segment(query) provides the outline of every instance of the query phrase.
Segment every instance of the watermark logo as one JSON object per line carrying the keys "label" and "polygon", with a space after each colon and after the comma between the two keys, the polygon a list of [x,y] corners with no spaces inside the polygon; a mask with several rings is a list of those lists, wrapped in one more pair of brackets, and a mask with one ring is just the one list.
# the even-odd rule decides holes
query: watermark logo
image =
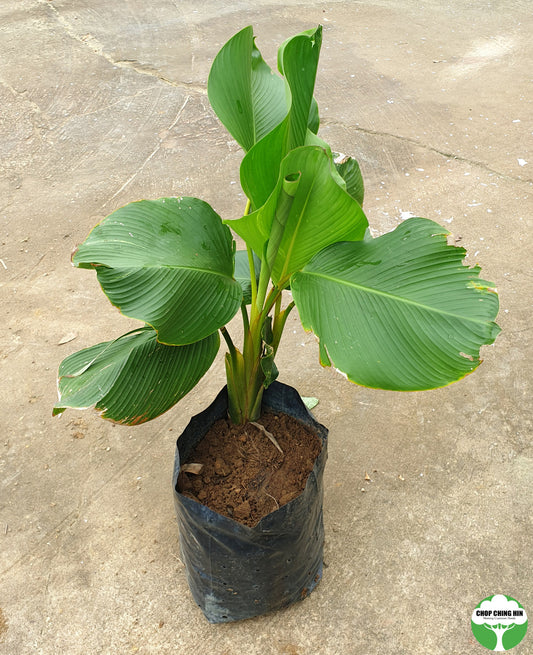
{"label": "watermark logo", "polygon": [[528,621],[525,610],[520,603],[510,596],[498,594],[486,598],[479,603],[472,613],[471,624],[473,635],[480,644],[491,651],[507,651],[518,645],[523,639],[526,633]]}

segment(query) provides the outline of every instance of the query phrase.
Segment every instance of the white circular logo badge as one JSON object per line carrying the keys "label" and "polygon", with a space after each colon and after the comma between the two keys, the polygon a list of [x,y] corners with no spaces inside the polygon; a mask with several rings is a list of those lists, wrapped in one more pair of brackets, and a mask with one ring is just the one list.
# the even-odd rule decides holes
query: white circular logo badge
{"label": "white circular logo badge", "polygon": [[526,611],[520,603],[510,596],[498,594],[486,598],[479,603],[472,613],[471,624],[473,635],[480,644],[489,650],[503,652],[511,649],[520,643],[526,635],[528,621]]}

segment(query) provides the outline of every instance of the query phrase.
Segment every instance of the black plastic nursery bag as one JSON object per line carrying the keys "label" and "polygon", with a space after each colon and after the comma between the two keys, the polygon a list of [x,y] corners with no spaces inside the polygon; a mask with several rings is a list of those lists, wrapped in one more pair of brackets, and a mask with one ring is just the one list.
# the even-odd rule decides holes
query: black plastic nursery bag
{"label": "black plastic nursery bag", "polygon": [[254,527],[248,527],[216,512],[177,491],[177,481],[180,468],[180,458],[185,461],[216,420],[227,416],[227,389],[223,389],[208,408],[193,418],[177,441],[173,483],[182,559],[185,565],[189,587],[195,600],[211,623],[234,621],[259,615],[283,607],[306,597],[321,579],[324,535],[322,510],[323,502],[323,473],[327,457],[327,429],[314,420],[295,389],[275,381],[264,391],[263,406],[274,411],[286,413],[313,429],[322,442],[322,449],[309,476],[305,489],[298,497],[265,517]]}

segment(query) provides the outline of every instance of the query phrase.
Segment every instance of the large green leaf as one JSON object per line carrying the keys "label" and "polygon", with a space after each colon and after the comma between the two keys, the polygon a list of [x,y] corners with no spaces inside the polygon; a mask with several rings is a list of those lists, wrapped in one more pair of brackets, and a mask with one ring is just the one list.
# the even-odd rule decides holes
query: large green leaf
{"label": "large green leaf", "polygon": [[74,255],[73,262],[80,267],[95,269],[101,286],[112,303],[126,315],[146,322],[156,329],[159,341],[173,345],[182,345],[198,341],[212,333],[229,321],[238,310],[242,299],[241,286],[233,279],[234,255],[234,243],[229,230],[209,205],[197,199],[184,197],[134,202],[115,211],[96,226]]}
{"label": "large green leaf", "polygon": [[318,114],[318,110],[314,106],[315,102],[313,95],[322,41],[322,26],[319,25],[316,29],[308,30],[289,39],[282,47],[281,59],[283,63],[283,71],[290,93],[290,109],[287,117],[288,123],[287,145],[289,150],[304,144],[310,120],[314,121],[313,117],[314,113]]}
{"label": "large green leaf", "polygon": [[311,30],[295,36],[288,40],[280,49],[280,58],[283,62],[282,70],[287,82],[290,109],[285,119],[250,150],[241,163],[240,176],[242,186],[247,196],[251,199],[253,208],[257,209],[263,205],[274,189],[278,180],[279,167],[282,160],[289,151],[305,144],[310,123],[313,132],[318,127],[316,110],[314,106],[313,93],[320,52],[322,29],[320,25],[316,30]]}
{"label": "large green leaf", "polygon": [[214,60],[208,79],[208,97],[213,108],[220,120],[243,149],[247,151],[284,119],[287,113],[287,106],[284,82],[279,76],[275,75],[263,59],[254,42],[253,29],[249,26],[240,31],[225,44]]}
{"label": "large green leaf", "polygon": [[494,322],[498,309],[498,299],[490,283],[480,280],[478,267],[469,268],[463,265],[464,249],[446,245],[446,229],[427,219],[413,218],[404,222],[393,232],[371,240],[354,243],[337,243],[320,252],[303,270],[292,277],[291,287],[304,327],[313,330],[320,340],[322,364],[332,363],[353,381],[364,386],[395,390],[419,390],[445,386],[472,372],[480,364],[479,351],[480,345],[492,343],[500,330]]}
{"label": "large green leaf", "polygon": [[[320,122],[318,106],[317,102],[313,96],[311,102],[308,120],[308,129],[314,134],[318,133]],[[277,63],[279,72],[285,76],[285,67],[290,65],[290,58],[295,55],[289,54],[287,61],[285,59],[285,51],[286,47],[295,37],[288,37],[281,45],[278,49]],[[297,36],[301,39],[301,37],[308,37],[314,48],[317,44],[320,51],[321,41],[322,27],[318,25],[318,28],[314,28],[304,31]],[[318,56],[320,54],[315,51],[314,56]]]}
{"label": "large green leaf", "polygon": [[368,223],[360,205],[338,185],[332,174],[332,165],[328,156],[321,147],[305,146],[291,151],[282,162],[278,184],[265,205],[255,212],[240,219],[227,222],[237,234],[247,242],[255,252],[262,253],[268,242],[267,259],[272,271],[271,277],[276,284],[287,282],[290,275],[304,267],[314,255],[327,246],[338,241],[351,241],[362,239]]}
{"label": "large green leaf", "polygon": [[149,327],[144,327],[109,342],[99,344],[72,354],[63,361],[59,370],[59,399],[53,410],[54,415],[61,413],[67,408],[84,409],[93,406],[102,413],[103,417],[119,423],[131,425],[145,422],[158,416],[170,408],[190,391],[207,371],[214,359],[219,347],[219,337],[217,332],[198,342],[183,346],[168,346],[157,342],[155,331]]}

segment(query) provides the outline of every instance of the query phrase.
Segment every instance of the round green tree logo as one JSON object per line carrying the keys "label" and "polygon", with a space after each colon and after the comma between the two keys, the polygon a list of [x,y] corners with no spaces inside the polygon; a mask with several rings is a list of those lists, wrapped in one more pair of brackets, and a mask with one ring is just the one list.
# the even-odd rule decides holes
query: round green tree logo
{"label": "round green tree logo", "polygon": [[472,613],[471,625],[474,636],[479,643],[488,649],[494,651],[508,651],[520,643],[526,634],[528,622],[526,612],[522,605],[510,596],[498,594],[486,598],[479,603]]}

